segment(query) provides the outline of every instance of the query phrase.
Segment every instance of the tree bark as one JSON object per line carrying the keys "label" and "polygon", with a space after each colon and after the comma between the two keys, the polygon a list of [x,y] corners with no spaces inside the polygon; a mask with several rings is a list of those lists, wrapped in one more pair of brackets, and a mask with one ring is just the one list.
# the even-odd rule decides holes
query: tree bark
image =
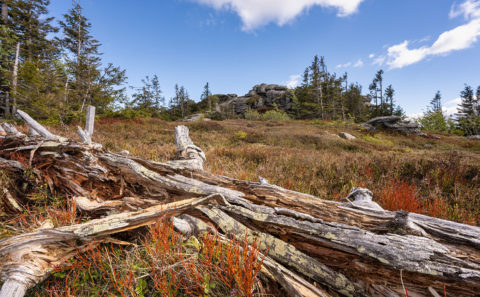
{"label": "tree bark", "polygon": [[7,4],[5,0],[1,1],[1,15],[3,23],[4,24],[6,25],[8,22],[8,8]]}
{"label": "tree bark", "polygon": [[20,42],[17,42],[16,47],[15,57],[13,70],[12,79],[12,94],[13,98],[12,107],[12,114],[16,114],[17,102],[17,91],[18,71],[19,58],[20,50]]}
{"label": "tree bark", "polygon": [[[118,213],[81,224],[58,228],[46,229],[0,240],[0,270],[2,280],[16,288],[16,282],[24,283],[26,289],[43,280],[53,268],[73,255],[64,243],[76,241],[76,248],[81,249],[91,243],[93,238],[100,242],[107,236],[148,224],[162,215],[184,212],[189,214],[173,219],[176,229],[186,234],[197,234],[201,231],[216,232],[208,224],[216,226],[221,234],[260,243],[260,249],[267,257],[261,274],[286,294],[294,296],[405,296],[405,287],[410,296],[431,296],[431,291],[442,292],[445,285],[448,296],[477,296],[480,289],[480,228],[412,213],[385,211],[373,201],[371,192],[365,189],[353,189],[345,203],[324,200],[269,184],[264,178],[259,182],[244,181],[203,172],[204,153],[190,139],[187,126],[180,126],[175,129],[177,152],[173,160],[164,164],[123,153],[111,153],[98,144],[87,144],[65,139],[58,136],[52,137],[36,126],[36,122],[23,116],[43,137],[30,137],[10,132],[0,144],[0,169],[4,170],[20,184],[26,182],[22,173],[26,166],[17,160],[28,160],[39,184],[47,184],[52,193],[60,193],[76,202],[78,208],[92,215],[114,212]],[[28,193],[20,193],[14,189],[8,189],[20,206],[28,204]],[[23,260],[29,251],[29,263]]]}

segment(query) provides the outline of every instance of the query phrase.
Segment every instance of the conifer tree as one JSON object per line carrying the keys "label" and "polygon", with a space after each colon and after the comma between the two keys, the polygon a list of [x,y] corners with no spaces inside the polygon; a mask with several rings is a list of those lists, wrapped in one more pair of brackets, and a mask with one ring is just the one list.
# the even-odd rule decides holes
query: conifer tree
{"label": "conifer tree", "polygon": [[419,120],[420,123],[425,130],[437,132],[448,132],[449,128],[448,122],[443,113],[441,105],[441,95],[440,91],[437,91],[434,96],[430,102],[430,106],[427,110]]}
{"label": "conifer tree", "polygon": [[465,88],[461,91],[460,96],[462,101],[459,105],[457,115],[456,113],[457,118],[458,126],[466,135],[471,135],[480,134],[480,115],[476,111],[478,104],[478,99],[474,96],[474,92],[471,86],[465,84]]}
{"label": "conifer tree", "polygon": [[441,95],[440,91],[438,90],[435,94],[435,95],[432,99],[430,103],[430,107],[432,112],[442,112]]}
{"label": "conifer tree", "polygon": [[201,100],[207,100],[208,102],[208,111],[211,112],[212,112],[212,93],[210,91],[209,87],[209,83],[207,82],[204,87],[204,90],[201,96]]}
{"label": "conifer tree", "polygon": [[[391,84],[386,88],[385,93],[385,105],[388,106],[387,105],[389,106],[389,115],[393,115],[394,111],[394,106],[393,99],[395,91],[392,86]],[[386,112],[388,109],[387,107],[384,107]]]}
{"label": "conifer tree", "polygon": [[92,25],[82,13],[82,7],[79,2],[64,15],[64,19],[59,22],[61,28],[64,35],[59,41],[65,53],[68,77],[70,83],[66,82],[68,95],[66,99],[73,112],[83,111],[87,104],[94,104],[100,114],[110,108],[111,104],[117,100],[120,100],[124,95],[125,88],[122,86],[126,79],[125,71],[119,68],[114,66],[110,63],[105,68],[101,69],[101,53],[99,52],[100,42],[92,37],[90,33]]}
{"label": "conifer tree", "polygon": [[146,78],[142,80],[143,86],[137,90],[137,92],[132,95],[133,99],[132,104],[135,109],[144,111],[148,112],[152,114],[158,114],[161,110],[165,103],[165,99],[162,95],[159,80],[157,75],[155,74],[151,80],[149,76],[144,77]]}

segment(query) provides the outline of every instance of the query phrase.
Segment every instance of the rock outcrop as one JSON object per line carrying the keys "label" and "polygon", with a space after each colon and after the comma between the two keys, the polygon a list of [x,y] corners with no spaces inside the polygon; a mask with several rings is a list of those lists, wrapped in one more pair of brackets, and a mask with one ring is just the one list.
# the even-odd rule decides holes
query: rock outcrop
{"label": "rock outcrop", "polygon": [[369,121],[362,125],[363,128],[377,129],[378,128],[399,132],[410,134],[416,134],[422,136],[427,136],[426,134],[419,131],[419,127],[417,124],[410,121],[404,120],[399,116],[384,116],[380,117],[376,117],[369,120]]}
{"label": "rock outcrop", "polygon": [[277,108],[280,110],[287,111],[292,109],[292,101],[287,87],[274,84],[260,84],[254,86],[248,93],[243,96],[238,97],[236,94],[218,94],[219,104],[220,109],[224,112],[239,115],[243,115],[247,109],[262,111]]}

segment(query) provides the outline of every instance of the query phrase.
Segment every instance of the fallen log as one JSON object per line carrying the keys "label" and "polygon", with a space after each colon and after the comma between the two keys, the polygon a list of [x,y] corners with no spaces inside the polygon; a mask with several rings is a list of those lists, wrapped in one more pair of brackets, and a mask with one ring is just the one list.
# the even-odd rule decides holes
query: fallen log
{"label": "fallen log", "polygon": [[[480,228],[411,213],[386,211],[373,201],[371,192],[365,189],[354,189],[343,203],[324,200],[269,184],[264,178],[255,183],[211,174],[202,170],[206,154],[191,141],[186,127],[180,126],[175,129],[177,152],[171,162],[161,163],[122,153],[113,153],[96,144],[78,142],[42,132],[40,136],[26,136],[8,128],[7,135],[0,144],[0,168],[10,174],[14,185],[35,183],[48,185],[50,193],[59,193],[76,201],[79,209],[94,216],[106,215],[101,222],[107,225],[114,224],[119,216],[125,219],[155,209],[186,205],[190,217],[176,218],[178,230],[189,234],[210,230],[205,223],[214,224],[222,234],[246,237],[249,242],[259,241],[263,252],[267,255],[264,273],[281,287],[284,293],[295,296],[404,296],[407,288],[409,296],[432,296],[432,292],[441,292],[451,296],[477,296],[480,289]],[[80,238],[78,249],[101,238],[149,223],[163,213],[158,213],[142,223],[107,229],[98,233],[86,233],[81,236],[71,230],[85,230],[85,225],[77,225],[28,233],[0,241],[0,259],[9,259],[0,262],[1,279],[5,282],[0,297],[10,295],[13,287],[18,289],[16,296],[22,296],[27,288],[43,280],[51,269],[72,255],[70,243]],[[30,255],[27,281],[20,285],[15,273],[22,270],[10,268],[20,264],[30,244],[42,252]],[[20,208],[29,204],[28,188],[23,192],[13,188],[7,189]],[[27,167],[36,178],[27,180],[22,173]],[[93,220],[85,224],[96,230],[100,220]],[[215,198],[219,202],[196,206],[197,201],[208,202]],[[61,245],[65,249],[50,249]]]}

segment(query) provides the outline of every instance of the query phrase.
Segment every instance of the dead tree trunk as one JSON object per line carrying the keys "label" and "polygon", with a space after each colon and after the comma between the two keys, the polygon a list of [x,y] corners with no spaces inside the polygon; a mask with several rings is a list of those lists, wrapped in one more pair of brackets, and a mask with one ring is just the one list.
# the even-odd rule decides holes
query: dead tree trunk
{"label": "dead tree trunk", "polygon": [[[118,213],[82,224],[59,228],[46,229],[0,240],[0,265],[1,279],[5,282],[0,296],[22,296],[28,288],[43,280],[55,266],[72,256],[71,248],[81,249],[94,241],[101,242],[107,236],[151,223],[161,215],[188,212],[187,216],[178,217],[174,221],[180,231],[187,233],[209,229],[205,223],[213,223],[221,234],[230,235],[261,243],[260,250],[267,255],[262,272],[270,280],[290,296],[404,296],[407,288],[409,296],[433,296],[434,292],[444,294],[444,285],[448,296],[477,296],[480,291],[480,228],[411,213],[385,211],[372,200],[371,191],[355,188],[344,203],[322,200],[313,196],[288,190],[269,184],[264,178],[259,182],[249,182],[211,174],[202,170],[205,155],[199,147],[195,146],[188,135],[188,128],[180,126],[175,129],[177,152],[174,159],[167,163],[160,163],[122,153],[111,153],[97,144],[81,143],[53,135],[19,110],[18,114],[41,136],[26,136],[4,126],[8,134],[0,144],[0,169],[9,173],[19,184],[26,183],[22,173],[27,167],[35,174],[38,183],[47,184],[51,193],[60,193],[75,201],[81,210],[94,214],[109,211]],[[28,202],[28,194],[13,188],[7,190],[20,209]]]}

